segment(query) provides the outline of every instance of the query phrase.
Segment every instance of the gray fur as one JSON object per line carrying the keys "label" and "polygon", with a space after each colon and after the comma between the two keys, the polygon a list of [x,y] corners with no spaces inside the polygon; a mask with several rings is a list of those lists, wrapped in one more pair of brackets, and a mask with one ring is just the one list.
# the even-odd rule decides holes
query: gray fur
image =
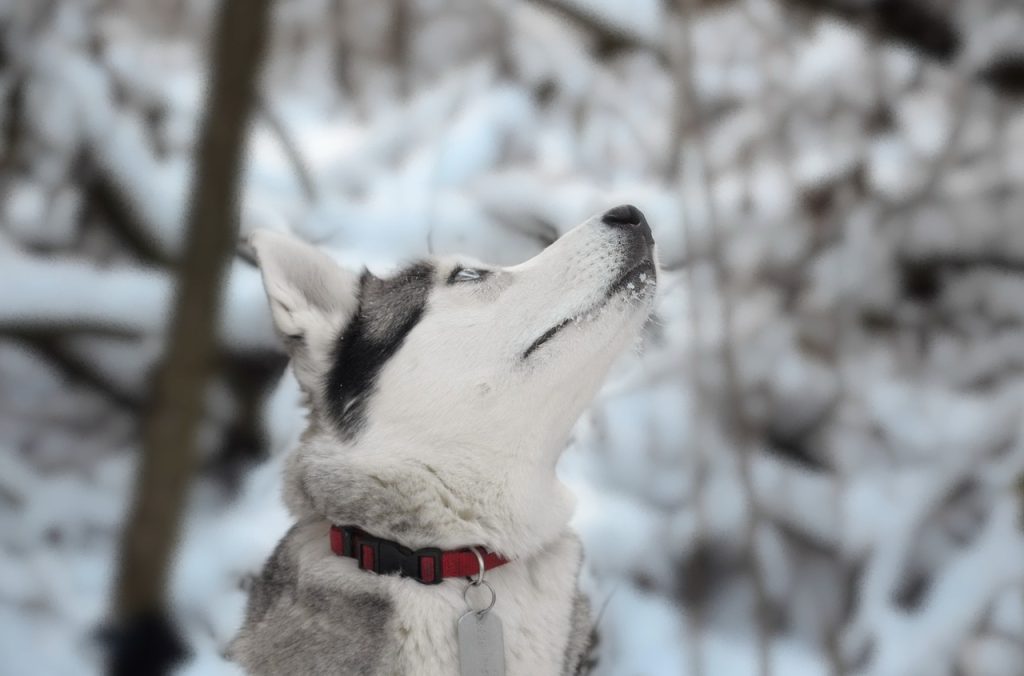
{"label": "gray fur", "polygon": [[391,601],[384,595],[368,593],[348,593],[311,583],[303,585],[296,552],[302,524],[296,524],[273,552],[251,590],[244,625],[229,649],[230,656],[253,675],[317,674],[362,676],[385,672],[393,608]]}
{"label": "gray fur", "polygon": [[590,651],[593,641],[593,625],[590,614],[591,610],[589,600],[582,592],[577,591],[574,601],[571,617],[570,631],[565,653],[565,659],[563,665],[563,676],[576,676],[583,673],[584,659]]}
{"label": "gray fur", "polygon": [[288,533],[278,544],[264,566],[261,574],[254,579],[250,588],[245,621],[246,625],[252,625],[261,622],[278,599],[287,595],[294,596],[296,591],[296,567],[294,557],[290,548],[288,537],[297,529],[297,525],[291,528]]}
{"label": "gray fur", "polygon": [[[486,516],[458,510],[458,497],[447,488],[442,479],[425,469],[413,466],[402,467],[402,477],[391,477],[381,471],[369,476],[359,467],[336,455],[321,459],[311,451],[299,463],[299,471],[294,473],[298,493],[305,502],[307,513],[322,515],[333,523],[359,526],[378,535],[401,541],[410,546],[431,546],[437,543],[438,534],[450,531],[452,524],[474,517],[477,522],[486,521]],[[427,500],[444,501],[453,506],[445,510],[429,511],[419,508]],[[410,484],[417,486],[415,491],[409,491]]]}

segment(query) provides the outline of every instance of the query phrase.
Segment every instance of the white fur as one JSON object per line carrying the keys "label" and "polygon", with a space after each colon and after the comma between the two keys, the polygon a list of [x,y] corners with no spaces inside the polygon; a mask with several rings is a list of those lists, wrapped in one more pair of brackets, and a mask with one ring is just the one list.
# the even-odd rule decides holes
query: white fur
{"label": "white fur", "polygon": [[[561,674],[572,623],[571,616],[581,555],[578,541],[567,530],[573,500],[553,471],[576,419],[594,395],[616,356],[633,342],[649,311],[651,293],[618,294],[605,302],[606,289],[623,270],[622,233],[592,218],[527,262],[510,268],[495,268],[483,283],[444,284],[456,261],[438,261],[437,279],[423,317],[381,371],[367,409],[365,426],[354,439],[345,441],[323,417],[320,389],[336,337],[355,309],[354,278],[313,248],[278,235],[257,235],[254,241],[277,327],[290,338],[296,371],[311,400],[311,427],[286,467],[286,501],[304,525],[294,534],[300,587],[331,590],[340,597],[356,593],[380,594],[391,600],[394,615],[388,632],[396,647],[378,673],[457,675],[455,623],[465,609],[462,595],[466,582],[451,579],[437,586],[359,571],[354,561],[333,556],[328,545],[328,526],[355,513],[365,515],[363,529],[413,548],[432,546],[451,549],[480,544],[515,561],[486,575],[498,594],[495,609],[503,623],[509,676]],[[387,502],[384,512],[364,511],[345,502],[365,489]],[[242,631],[234,652],[251,668],[244,655],[261,640],[258,622]],[[521,355],[543,332],[567,319],[573,321],[526,361]]]}
{"label": "white fur", "polygon": [[293,369],[300,384],[309,391],[317,390],[318,380],[327,369],[331,346],[338,333],[356,308],[356,276],[337,265],[324,253],[290,236],[262,229],[251,236],[250,243],[257,255],[275,326],[289,345]]}

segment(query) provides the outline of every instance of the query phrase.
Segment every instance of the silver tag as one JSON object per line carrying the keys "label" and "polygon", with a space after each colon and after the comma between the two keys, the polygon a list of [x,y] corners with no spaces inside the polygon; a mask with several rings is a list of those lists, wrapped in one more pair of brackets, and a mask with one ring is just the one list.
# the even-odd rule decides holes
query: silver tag
{"label": "silver tag", "polygon": [[458,619],[458,637],[460,672],[461,676],[505,676],[505,657],[501,621],[494,612],[481,613],[471,610]]}

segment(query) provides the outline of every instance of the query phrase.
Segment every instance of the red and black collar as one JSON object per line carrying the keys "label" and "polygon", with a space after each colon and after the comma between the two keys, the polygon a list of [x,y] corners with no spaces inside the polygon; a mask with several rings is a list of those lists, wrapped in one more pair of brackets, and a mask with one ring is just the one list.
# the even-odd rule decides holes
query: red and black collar
{"label": "red and black collar", "polygon": [[[331,550],[337,555],[356,559],[360,569],[380,574],[390,574],[397,573],[401,576],[414,579],[424,584],[438,584],[447,578],[476,576],[479,572],[478,556],[470,549],[451,550],[447,551],[435,548],[410,549],[396,542],[374,536],[356,527],[350,526],[341,527],[332,525],[330,531]],[[485,571],[507,564],[508,560],[492,552],[477,548],[482,554]]]}

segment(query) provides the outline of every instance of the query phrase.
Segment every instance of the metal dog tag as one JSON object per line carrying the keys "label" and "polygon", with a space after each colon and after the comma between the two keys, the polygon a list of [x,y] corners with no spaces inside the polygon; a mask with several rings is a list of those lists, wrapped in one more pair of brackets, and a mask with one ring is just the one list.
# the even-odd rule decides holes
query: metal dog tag
{"label": "metal dog tag", "polygon": [[461,676],[505,676],[505,656],[501,621],[494,612],[480,612],[471,610],[458,619],[458,637],[460,672]]}

